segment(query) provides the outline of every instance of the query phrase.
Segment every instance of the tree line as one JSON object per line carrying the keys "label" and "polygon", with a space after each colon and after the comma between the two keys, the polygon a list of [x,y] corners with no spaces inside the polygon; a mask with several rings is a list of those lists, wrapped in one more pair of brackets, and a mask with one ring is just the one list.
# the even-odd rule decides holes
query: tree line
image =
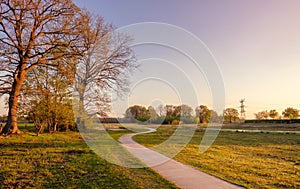
{"label": "tree line", "polygon": [[[130,37],[124,34],[114,32],[114,27],[110,24],[106,23],[101,16],[92,14],[86,10],[78,7],[70,0],[59,1],[55,0],[33,0],[29,1],[9,0],[1,0],[0,5],[0,94],[7,97],[6,103],[8,108],[8,112],[5,125],[1,132],[3,134],[20,133],[17,123],[19,117],[25,117],[34,121],[37,131],[41,132],[45,129],[53,132],[61,130],[75,129],[75,125],[83,122],[83,116],[94,116],[105,115],[110,109],[109,105],[110,99],[108,91],[115,90],[121,93],[126,91],[127,82],[126,75],[136,67],[134,54],[128,45]],[[77,111],[74,113],[74,100]]]}
{"label": "tree line", "polygon": [[299,118],[299,110],[295,109],[297,108],[288,107],[283,111],[281,115],[280,115],[278,111],[274,109],[268,111],[268,110],[261,111],[254,114],[256,119],[258,120],[269,119],[269,118],[274,119],[283,119],[281,118],[290,119],[295,119]]}
{"label": "tree line", "polygon": [[[177,106],[171,105],[161,105],[157,107],[150,106],[147,108],[143,106],[139,105],[133,105],[126,109],[123,120],[121,121],[127,122],[131,122],[154,123],[158,124],[162,123],[165,124],[179,124],[179,122],[186,123],[186,124],[193,123],[218,123],[222,122],[229,123],[241,122],[245,121],[239,117],[239,113],[237,109],[233,108],[227,108],[220,114],[204,105],[197,106],[194,110],[188,105],[181,105]],[[267,111],[268,110],[258,112],[254,114],[257,120],[265,120],[270,118],[274,120],[275,119],[295,119],[299,118],[299,110],[289,107],[282,112],[282,116],[274,109]]]}
{"label": "tree line", "polygon": [[125,120],[122,121],[127,122],[133,122],[152,123],[161,124],[159,123],[168,124],[179,124],[180,122],[188,124],[193,123],[198,123],[202,124],[211,123],[219,123],[223,121],[232,123],[239,121],[239,114],[237,110],[232,108],[228,108],[224,110],[223,114],[219,115],[216,111],[208,108],[207,106],[203,105],[197,106],[194,110],[189,106],[184,104],[179,106],[171,105],[164,105],[166,106],[161,105],[157,107],[150,106],[147,108],[143,106],[139,105],[134,105],[127,108],[124,115]]}

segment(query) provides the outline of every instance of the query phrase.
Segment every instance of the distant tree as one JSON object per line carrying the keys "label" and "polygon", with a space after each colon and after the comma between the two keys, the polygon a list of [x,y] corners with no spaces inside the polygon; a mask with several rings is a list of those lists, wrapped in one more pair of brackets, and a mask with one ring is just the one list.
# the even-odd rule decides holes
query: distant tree
{"label": "distant tree", "polygon": [[258,120],[267,119],[269,117],[269,113],[266,109],[265,111],[261,111],[257,113],[254,114],[257,120],[258,118]]}
{"label": "distant tree", "polygon": [[199,123],[209,123],[211,115],[211,110],[209,110],[207,106],[203,105],[201,105],[195,108],[195,110],[196,117],[198,117],[199,121]]}
{"label": "distant tree", "polygon": [[221,121],[222,121],[222,116],[219,116],[217,112],[213,110],[209,110],[211,111],[210,119],[209,122],[218,123]]}
{"label": "distant tree", "polygon": [[0,87],[0,93],[9,95],[8,104],[8,118],[5,126],[2,131],[3,134],[16,133],[20,132],[17,125],[17,117],[19,98],[21,94],[23,85],[27,79],[28,73],[38,66],[56,66],[58,60],[74,55],[72,49],[73,47],[77,46],[77,42],[78,34],[77,29],[80,24],[77,19],[80,14],[80,9],[70,0],[59,1],[57,0],[32,0],[28,1],[12,0],[1,0],[0,5]]}
{"label": "distant tree", "polygon": [[159,105],[156,109],[157,112],[160,117],[165,116],[165,109],[163,105],[161,105],[163,104]]}
{"label": "distant tree", "polygon": [[125,114],[125,118],[128,118],[135,119],[139,116],[140,112],[140,109],[143,108],[143,107],[136,105],[132,106],[131,106],[126,109]]}
{"label": "distant tree", "polygon": [[[159,115],[165,115],[164,122],[165,123],[171,124],[175,120],[177,120],[177,122],[184,121],[185,123],[189,123],[195,121],[191,119],[192,117],[192,108],[187,105],[183,104],[183,105],[176,106],[172,105],[166,105],[162,110],[162,106],[159,107],[159,111],[162,113]],[[162,119],[162,116],[161,117]]]}
{"label": "distant tree", "polygon": [[233,108],[227,108],[226,110],[225,108],[224,115],[224,121],[231,123],[232,123],[238,120],[238,116],[239,116],[238,110],[237,110]]}
{"label": "distant tree", "polygon": [[184,104],[179,106],[180,108],[180,113],[181,111],[180,116],[181,117],[189,118],[193,116],[192,115],[193,109],[189,106]]}
{"label": "distant tree", "polygon": [[264,119],[268,119],[269,115],[269,112],[266,110],[264,113],[263,117]]}
{"label": "distant tree", "polygon": [[285,109],[282,113],[283,117],[291,119],[297,119],[299,116],[299,110],[296,109],[291,107],[289,107]]}
{"label": "distant tree", "polygon": [[171,116],[174,114],[174,106],[172,105],[166,105],[164,109],[166,116],[170,117]]}
{"label": "distant tree", "polygon": [[150,121],[154,121],[155,120],[158,118],[158,115],[154,108],[155,107],[149,106],[147,110],[150,117]]}
{"label": "distant tree", "polygon": [[128,108],[127,109],[125,113],[125,118],[130,119],[133,121],[144,121],[142,122],[149,120],[151,116],[150,115],[149,111],[144,107],[139,105],[136,105],[132,106]]}
{"label": "distant tree", "polygon": [[278,118],[279,114],[275,109],[271,110],[269,112],[269,117],[273,119]]}
{"label": "distant tree", "polygon": [[171,116],[179,120],[181,116],[181,106],[173,106],[173,107],[172,111]]}
{"label": "distant tree", "polygon": [[263,116],[262,112],[258,112],[254,114],[256,119],[258,120],[262,120],[263,118]]}

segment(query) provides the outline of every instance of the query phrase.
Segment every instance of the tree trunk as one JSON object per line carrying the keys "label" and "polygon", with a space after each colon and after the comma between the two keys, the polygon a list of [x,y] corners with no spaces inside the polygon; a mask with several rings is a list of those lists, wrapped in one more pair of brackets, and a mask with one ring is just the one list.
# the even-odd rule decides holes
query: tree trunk
{"label": "tree trunk", "polygon": [[39,134],[43,132],[44,127],[45,123],[45,121],[44,121],[40,124],[38,124],[40,125],[36,127],[38,127],[37,132],[37,136],[39,136]]}
{"label": "tree trunk", "polygon": [[11,91],[9,95],[8,110],[8,115],[6,124],[2,131],[2,134],[11,134],[18,133],[22,132],[18,129],[17,121],[18,103],[19,98],[21,90],[21,88],[25,78],[25,72],[23,71],[19,71],[18,76],[15,77],[13,83]]}
{"label": "tree trunk", "polygon": [[53,133],[56,133],[57,129],[57,123],[54,123],[53,129]]}
{"label": "tree trunk", "polygon": [[79,84],[78,92],[79,96],[78,112],[77,113],[78,119],[77,117],[78,121],[77,126],[78,129],[82,129],[84,130],[86,129],[85,124],[85,118],[86,120],[85,113],[84,102],[84,98],[86,87],[86,85],[84,84]]}

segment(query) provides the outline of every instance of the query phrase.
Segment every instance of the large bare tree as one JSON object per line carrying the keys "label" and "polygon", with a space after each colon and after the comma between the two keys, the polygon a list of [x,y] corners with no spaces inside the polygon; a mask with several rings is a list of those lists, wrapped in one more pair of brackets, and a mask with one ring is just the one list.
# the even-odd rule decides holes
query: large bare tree
{"label": "large bare tree", "polygon": [[79,111],[92,115],[104,116],[111,110],[109,105],[110,101],[109,91],[113,90],[117,93],[122,93],[127,90],[128,75],[136,66],[134,54],[132,50],[129,46],[130,38],[126,35],[115,32],[113,27],[109,24],[105,23],[102,17],[98,16],[94,16],[87,12],[86,12],[82,22],[81,33],[84,49],[84,53],[79,61],[78,61],[76,73],[76,80],[75,89],[77,93],[79,101]]}
{"label": "large bare tree", "polygon": [[72,47],[76,46],[77,38],[76,31],[79,24],[77,21],[80,9],[73,4],[71,0],[1,0],[0,5],[0,89],[0,93],[9,95],[8,106],[8,119],[6,124],[2,131],[3,134],[14,133],[18,133],[17,119],[18,103],[23,84],[26,79],[27,73],[38,66],[54,66],[58,64],[57,60],[70,55]]}

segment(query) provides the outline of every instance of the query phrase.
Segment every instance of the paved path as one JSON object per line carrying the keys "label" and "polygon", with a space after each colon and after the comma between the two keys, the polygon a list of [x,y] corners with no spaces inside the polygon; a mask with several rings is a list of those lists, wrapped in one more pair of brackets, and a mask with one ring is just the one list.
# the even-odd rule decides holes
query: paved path
{"label": "paved path", "polygon": [[[134,141],[132,137],[137,134],[142,134],[140,133],[131,134],[124,135],[118,139],[125,148],[135,156],[145,163],[145,164],[153,169],[161,175],[178,186],[184,189],[227,189],[242,188],[222,180],[200,171],[196,169],[169,158],[161,154],[143,146]],[[156,130],[152,129],[149,129],[151,130],[147,132],[152,132]],[[142,133],[147,133],[146,131]]]}

